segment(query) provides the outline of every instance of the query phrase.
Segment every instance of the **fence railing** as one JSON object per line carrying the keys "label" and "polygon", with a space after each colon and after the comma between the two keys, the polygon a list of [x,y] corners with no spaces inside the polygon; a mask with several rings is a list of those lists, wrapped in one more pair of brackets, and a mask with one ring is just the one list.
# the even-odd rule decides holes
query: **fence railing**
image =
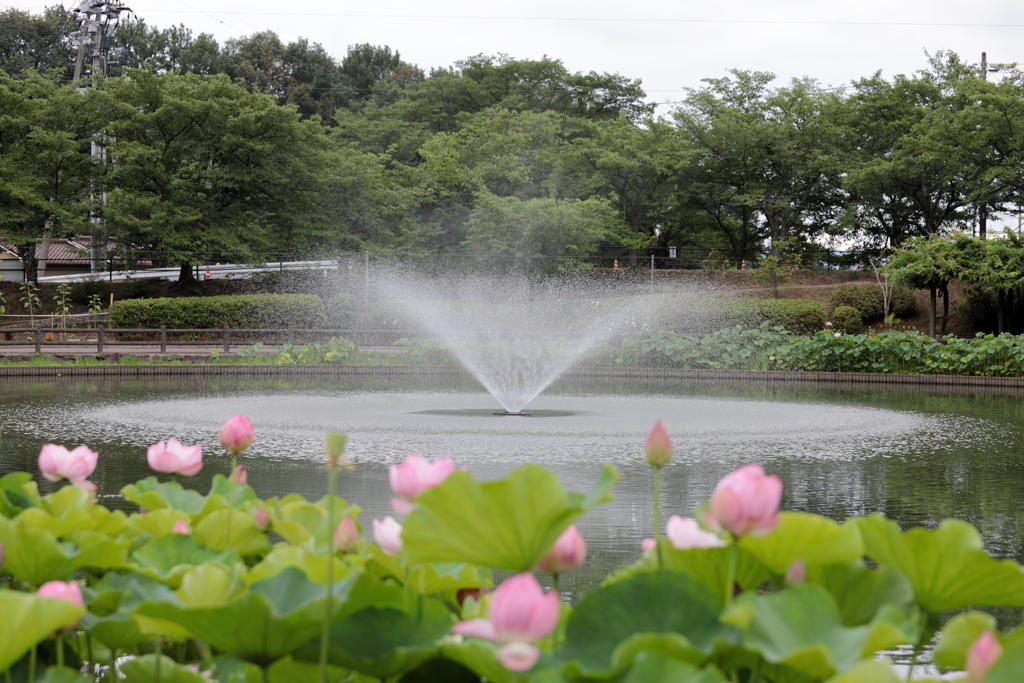
{"label": "fence railing", "polygon": [[399,338],[412,336],[415,332],[408,330],[372,330],[293,328],[220,328],[170,329],[165,326],[158,328],[111,328],[100,325],[94,328],[34,327],[7,327],[0,329],[0,349],[7,347],[33,346],[37,355],[45,347],[67,347],[80,348],[95,347],[97,353],[104,353],[108,347],[154,347],[166,354],[169,345],[177,347],[215,347],[229,353],[235,347],[251,346],[258,342],[267,347],[323,342],[335,337],[342,337],[362,346],[390,344]]}

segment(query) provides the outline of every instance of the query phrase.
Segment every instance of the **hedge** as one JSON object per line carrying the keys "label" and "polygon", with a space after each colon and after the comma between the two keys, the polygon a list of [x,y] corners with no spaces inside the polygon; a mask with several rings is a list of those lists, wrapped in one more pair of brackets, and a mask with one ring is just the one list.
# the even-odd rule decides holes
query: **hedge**
{"label": "hedge", "polygon": [[826,316],[824,307],[816,301],[797,299],[735,299],[723,301],[726,314],[736,319],[735,323],[745,328],[753,328],[765,323],[783,328],[791,334],[812,334],[825,328]]}
{"label": "hedge", "polygon": [[[844,285],[833,291],[829,298],[830,308],[834,309],[840,306],[849,306],[857,309],[866,323],[884,318],[884,299],[882,289],[877,285]],[[916,313],[916,300],[911,290],[901,287],[895,287],[892,292],[891,311],[896,317],[905,317]]]}
{"label": "hedge", "polygon": [[327,326],[332,329],[339,329],[348,330],[355,329],[359,323],[359,302],[352,294],[340,293],[331,297],[328,301],[326,311]]}
{"label": "hedge", "polygon": [[833,310],[831,320],[835,331],[851,334],[858,332],[863,326],[863,319],[859,310],[850,306],[838,306]]}
{"label": "hedge", "polygon": [[254,295],[166,298],[120,301],[114,303],[110,309],[110,325],[114,328],[158,328],[163,325],[170,329],[241,328],[322,328],[325,321],[325,309],[320,297],[304,294],[261,294]]}

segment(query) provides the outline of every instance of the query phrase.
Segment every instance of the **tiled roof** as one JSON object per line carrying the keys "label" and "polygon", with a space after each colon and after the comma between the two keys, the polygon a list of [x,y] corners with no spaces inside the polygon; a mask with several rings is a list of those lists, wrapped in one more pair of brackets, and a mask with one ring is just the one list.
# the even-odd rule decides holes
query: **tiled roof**
{"label": "tiled roof", "polygon": [[[86,266],[90,264],[89,245],[92,239],[88,236],[77,236],[70,238],[62,238],[53,240],[50,246],[48,260],[51,264],[81,265]],[[15,246],[0,239],[0,250],[16,255]],[[108,240],[107,245],[108,252],[114,253],[118,245],[112,240]],[[36,258],[42,258],[42,243],[36,243]],[[150,260],[139,260],[136,265],[145,266],[152,265]]]}

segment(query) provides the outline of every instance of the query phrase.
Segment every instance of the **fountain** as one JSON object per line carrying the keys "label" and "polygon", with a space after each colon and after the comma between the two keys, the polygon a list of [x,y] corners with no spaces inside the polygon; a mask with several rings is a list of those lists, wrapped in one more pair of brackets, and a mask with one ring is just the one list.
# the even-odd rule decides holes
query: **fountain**
{"label": "fountain", "polygon": [[622,329],[628,317],[649,307],[648,297],[640,297],[634,287],[620,282],[602,284],[589,279],[539,281],[517,276],[446,275],[439,277],[402,273],[377,283],[382,295],[394,301],[425,333],[442,341],[449,350],[506,409],[493,414],[504,416],[528,416],[522,409],[587,352]]}

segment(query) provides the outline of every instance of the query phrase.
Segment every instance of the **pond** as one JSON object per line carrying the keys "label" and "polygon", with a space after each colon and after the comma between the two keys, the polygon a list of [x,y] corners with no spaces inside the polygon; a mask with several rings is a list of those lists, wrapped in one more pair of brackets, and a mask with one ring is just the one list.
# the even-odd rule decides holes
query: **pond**
{"label": "pond", "polygon": [[[604,461],[610,462],[623,474],[612,501],[583,517],[578,524],[588,544],[589,558],[582,570],[563,579],[563,590],[574,596],[594,587],[614,568],[639,557],[641,540],[652,535],[651,471],[643,459],[643,440],[656,419],[664,420],[677,451],[664,473],[663,516],[689,513],[708,499],[717,480],[740,465],[756,461],[784,481],[783,508],[814,512],[837,519],[880,511],[904,526],[936,526],[943,518],[956,517],[978,526],[991,555],[1024,560],[1024,508],[1018,503],[1024,486],[1024,405],[1015,391],[860,387],[567,381],[557,382],[528,406],[534,417],[501,417],[490,414],[501,407],[473,382],[438,386],[437,381],[335,381],[175,380],[35,381],[7,379],[0,397],[0,476],[20,469],[38,474],[36,459],[41,445],[49,441],[73,447],[83,442],[101,454],[93,479],[105,504],[124,507],[119,488],[151,474],[145,461],[146,446],[174,435],[187,444],[203,442],[206,464],[199,476],[183,482],[205,491],[213,474],[228,472],[230,457],[216,444],[220,425],[233,414],[245,414],[256,425],[257,441],[243,457],[252,487],[264,498],[296,491],[314,500],[327,492],[321,445],[327,430],[349,434],[348,456],[356,466],[339,477],[339,494],[362,507],[362,525],[391,513],[387,466],[414,451],[432,459],[448,455],[482,479],[496,478],[527,461],[554,470],[568,490],[589,491]],[[45,492],[53,486],[38,477]]]}

